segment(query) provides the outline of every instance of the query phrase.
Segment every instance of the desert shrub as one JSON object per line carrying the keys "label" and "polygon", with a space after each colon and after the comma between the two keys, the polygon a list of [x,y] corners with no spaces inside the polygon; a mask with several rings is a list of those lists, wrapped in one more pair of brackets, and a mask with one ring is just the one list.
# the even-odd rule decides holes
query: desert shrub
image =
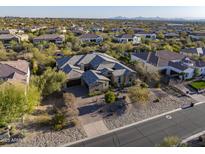
{"label": "desert shrub", "polygon": [[155,85],[156,88],[160,88],[161,86],[160,82],[157,82]]}
{"label": "desert shrub", "polygon": [[71,93],[64,93],[63,95],[63,99],[66,106],[69,107],[73,107],[74,104],[76,100],[76,97]]}
{"label": "desert shrub", "polygon": [[150,93],[148,88],[143,88],[141,87],[135,86],[130,88],[129,87],[128,94],[128,95],[133,103],[138,102],[144,104],[149,100],[149,97]]}
{"label": "desert shrub", "polygon": [[70,121],[70,125],[73,127],[77,126],[79,124],[79,120],[76,118],[71,120]]}
{"label": "desert shrub", "polygon": [[162,147],[173,147],[182,146],[186,146],[186,144],[182,144],[181,141],[181,139],[176,136],[168,136],[170,137],[165,137],[163,141],[160,145]]}
{"label": "desert shrub", "polygon": [[62,113],[57,113],[56,115],[55,113],[55,117],[54,115],[52,122],[53,120],[53,129],[57,131],[58,130],[62,130],[64,127],[65,129],[65,127],[67,124],[66,116]]}
{"label": "desert shrub", "polygon": [[116,96],[114,92],[112,91],[108,91],[105,95],[105,102],[109,104],[115,102],[116,98]]}
{"label": "desert shrub", "polygon": [[148,85],[147,84],[143,82],[144,83],[142,83],[139,85],[143,88],[148,88]]}

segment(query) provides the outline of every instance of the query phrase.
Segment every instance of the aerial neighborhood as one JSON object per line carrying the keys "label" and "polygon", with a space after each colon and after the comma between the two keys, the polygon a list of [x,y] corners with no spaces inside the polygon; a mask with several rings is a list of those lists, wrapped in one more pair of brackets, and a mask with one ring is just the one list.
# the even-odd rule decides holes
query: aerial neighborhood
{"label": "aerial neighborhood", "polygon": [[[84,139],[98,136],[115,129],[127,125],[180,108],[191,107],[198,102],[202,102],[205,98],[205,26],[203,22],[181,21],[158,21],[142,20],[92,19],[47,18],[35,18],[1,17],[0,22],[0,145],[5,146],[9,144],[16,146],[58,146]],[[16,137],[19,137],[14,143],[7,142]],[[172,131],[166,132],[169,136],[173,135]]]}

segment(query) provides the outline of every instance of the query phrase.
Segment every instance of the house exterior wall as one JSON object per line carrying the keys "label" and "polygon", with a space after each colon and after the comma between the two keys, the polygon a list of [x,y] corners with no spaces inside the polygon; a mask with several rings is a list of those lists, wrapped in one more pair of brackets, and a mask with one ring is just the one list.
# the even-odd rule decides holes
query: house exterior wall
{"label": "house exterior wall", "polygon": [[190,53],[184,52],[180,52],[180,54],[190,57],[195,56],[200,56],[196,53]]}
{"label": "house exterior wall", "polygon": [[195,67],[200,70],[200,75],[205,75],[205,67]]}
{"label": "house exterior wall", "polygon": [[26,83],[29,84],[30,78],[30,68],[28,66],[28,73],[27,74]]}
{"label": "house exterior wall", "polygon": [[133,44],[137,44],[141,43],[141,37],[137,36],[134,36],[133,39]]}
{"label": "house exterior wall", "polygon": [[102,92],[104,92],[108,90],[109,86],[109,82],[107,81],[103,81],[105,82],[96,82],[95,84],[88,86],[89,93]]}
{"label": "house exterior wall", "polygon": [[34,43],[39,43],[44,41],[48,42],[52,42],[56,44],[62,44],[64,40],[64,38],[59,38],[61,37],[54,39],[53,40],[47,39],[35,39],[34,37],[33,42]]}
{"label": "house exterior wall", "polygon": [[97,37],[99,38],[81,38],[81,42],[92,42],[99,43],[103,42],[103,38],[101,37]]}
{"label": "house exterior wall", "polygon": [[[194,74],[194,69],[193,68],[189,68],[183,71],[175,68],[174,67],[170,67],[170,65],[167,69],[166,74],[169,75],[171,74],[171,71],[173,71],[177,73],[185,73],[184,78],[185,79],[189,79],[193,78]],[[180,78],[182,78],[181,76]]]}
{"label": "house exterior wall", "polygon": [[129,38],[116,38],[117,42],[121,43],[125,43],[132,42],[133,44],[137,44],[141,42],[141,37],[137,36],[135,36],[132,38],[127,39]]}
{"label": "house exterior wall", "polygon": [[134,81],[136,76],[135,73],[132,73],[130,74],[118,76],[112,76],[111,79],[112,84],[118,87],[123,86],[128,86],[132,85],[132,84]]}
{"label": "house exterior wall", "polygon": [[135,34],[135,36],[141,37],[141,38],[155,40],[156,38],[156,34]]}
{"label": "house exterior wall", "polygon": [[21,34],[23,35],[19,35],[21,41],[28,41],[29,37],[27,34]]}

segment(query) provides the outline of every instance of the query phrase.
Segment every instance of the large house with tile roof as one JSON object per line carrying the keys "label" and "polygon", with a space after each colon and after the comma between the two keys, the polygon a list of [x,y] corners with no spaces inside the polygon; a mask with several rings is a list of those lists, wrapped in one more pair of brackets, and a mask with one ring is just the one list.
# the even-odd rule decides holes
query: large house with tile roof
{"label": "large house with tile roof", "polygon": [[91,53],[84,55],[75,55],[71,57],[63,57],[59,59],[57,59],[56,64],[58,69],[61,70],[67,74],[68,78],[68,82],[67,86],[79,85],[80,84],[86,86],[89,90],[90,93],[101,91],[106,91],[109,87],[110,84],[118,87],[123,86],[128,86],[132,85],[135,79],[135,71],[134,71],[120,62],[114,58],[108,55],[107,54],[94,52],[95,53]]}

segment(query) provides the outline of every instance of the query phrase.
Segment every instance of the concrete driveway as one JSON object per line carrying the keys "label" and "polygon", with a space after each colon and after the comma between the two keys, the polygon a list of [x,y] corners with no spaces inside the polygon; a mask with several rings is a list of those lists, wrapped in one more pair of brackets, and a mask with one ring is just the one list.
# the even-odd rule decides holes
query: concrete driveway
{"label": "concrete driveway", "polygon": [[[187,94],[188,96],[192,98],[198,102],[204,102],[205,100],[205,96],[201,94]],[[190,91],[190,89],[189,89],[183,84],[178,84],[173,87],[175,87],[180,90],[184,93],[186,94],[187,91]]]}
{"label": "concrete driveway", "polygon": [[64,90],[67,92],[72,93],[77,97],[82,97],[80,98],[87,97],[88,93],[88,89],[86,87],[80,86],[71,86],[73,87],[69,87]]}
{"label": "concrete driveway", "polygon": [[101,120],[87,124],[83,126],[86,133],[88,137],[93,137],[104,134],[105,133],[109,130],[108,129],[104,123],[103,120]]}

